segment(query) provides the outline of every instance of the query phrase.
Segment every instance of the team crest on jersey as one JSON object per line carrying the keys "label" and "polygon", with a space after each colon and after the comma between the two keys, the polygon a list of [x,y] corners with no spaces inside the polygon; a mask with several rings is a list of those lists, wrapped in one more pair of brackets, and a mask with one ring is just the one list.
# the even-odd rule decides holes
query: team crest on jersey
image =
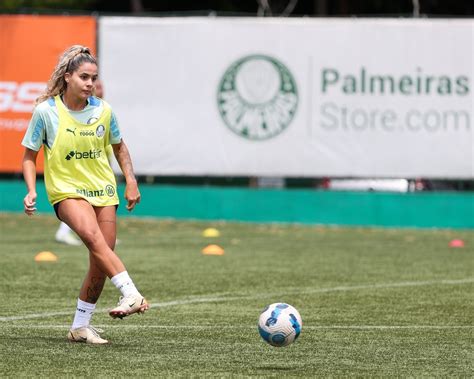
{"label": "team crest on jersey", "polygon": [[105,134],[105,129],[104,125],[100,124],[102,125],[99,125],[96,129],[96,135],[98,138],[102,138]]}

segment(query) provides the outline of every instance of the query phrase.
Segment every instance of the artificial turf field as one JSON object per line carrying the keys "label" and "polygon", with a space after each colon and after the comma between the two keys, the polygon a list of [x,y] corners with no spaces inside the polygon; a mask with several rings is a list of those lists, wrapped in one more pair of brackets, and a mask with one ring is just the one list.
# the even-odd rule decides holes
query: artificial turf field
{"label": "artificial turf field", "polygon": [[[116,303],[119,293],[108,281],[92,323],[106,331],[101,334],[112,343],[104,346],[67,343],[66,335],[72,319],[79,287],[87,268],[87,254],[84,247],[68,247],[53,241],[58,221],[48,214],[29,218],[24,215],[2,213],[0,217],[0,377],[62,377],[66,376],[125,377],[463,377],[474,376],[474,231],[355,228],[168,221],[121,218],[118,223],[120,244],[116,249],[138,287],[153,306],[144,316],[134,315],[122,320],[111,320],[105,311]],[[256,327],[257,318],[265,305],[280,301],[290,303],[299,310],[303,319],[302,335],[294,344],[284,348],[273,348],[261,340]],[[224,256],[205,256],[200,252],[207,244],[218,244],[226,250]],[[34,256],[41,251],[52,251],[59,257],[57,262],[34,262]],[[219,238],[204,238],[202,233],[207,227],[216,227],[221,233]],[[447,243],[454,238],[465,240],[465,248],[450,248]]]}

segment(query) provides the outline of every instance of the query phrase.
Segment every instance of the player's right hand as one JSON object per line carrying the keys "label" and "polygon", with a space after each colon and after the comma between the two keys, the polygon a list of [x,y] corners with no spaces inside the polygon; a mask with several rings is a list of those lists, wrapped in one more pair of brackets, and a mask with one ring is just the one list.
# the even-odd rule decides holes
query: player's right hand
{"label": "player's right hand", "polygon": [[24,203],[24,209],[25,213],[29,216],[32,216],[36,210],[36,200],[37,196],[36,192],[29,192],[25,197],[23,201]]}

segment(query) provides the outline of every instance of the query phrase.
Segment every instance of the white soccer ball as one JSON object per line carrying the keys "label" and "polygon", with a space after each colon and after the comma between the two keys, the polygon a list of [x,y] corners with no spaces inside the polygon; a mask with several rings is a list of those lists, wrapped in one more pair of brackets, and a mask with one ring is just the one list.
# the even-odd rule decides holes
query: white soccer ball
{"label": "white soccer ball", "polygon": [[278,347],[286,346],[292,343],[297,339],[301,332],[302,326],[302,320],[298,311],[291,305],[284,303],[274,303],[267,306],[260,315],[258,323],[258,328],[260,335],[264,340],[266,342],[273,346]]}

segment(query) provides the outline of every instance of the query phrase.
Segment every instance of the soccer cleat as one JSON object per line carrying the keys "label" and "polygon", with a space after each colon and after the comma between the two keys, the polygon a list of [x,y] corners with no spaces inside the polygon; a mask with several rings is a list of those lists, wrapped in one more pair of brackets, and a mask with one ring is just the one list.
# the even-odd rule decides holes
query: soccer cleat
{"label": "soccer cleat", "polygon": [[107,344],[109,340],[106,340],[100,337],[99,332],[103,332],[103,330],[93,327],[89,325],[89,326],[79,328],[70,330],[67,337],[70,342],[86,343],[91,344]]}
{"label": "soccer cleat", "polygon": [[125,297],[120,297],[118,306],[109,311],[109,315],[113,318],[119,318],[121,319],[132,314],[137,313],[143,313],[149,309],[149,305],[144,297],[140,295],[129,295]]}
{"label": "soccer cleat", "polygon": [[57,232],[55,236],[55,240],[60,243],[63,243],[67,245],[74,246],[78,246],[82,245],[82,242],[71,232],[65,232],[67,233],[61,232]]}

